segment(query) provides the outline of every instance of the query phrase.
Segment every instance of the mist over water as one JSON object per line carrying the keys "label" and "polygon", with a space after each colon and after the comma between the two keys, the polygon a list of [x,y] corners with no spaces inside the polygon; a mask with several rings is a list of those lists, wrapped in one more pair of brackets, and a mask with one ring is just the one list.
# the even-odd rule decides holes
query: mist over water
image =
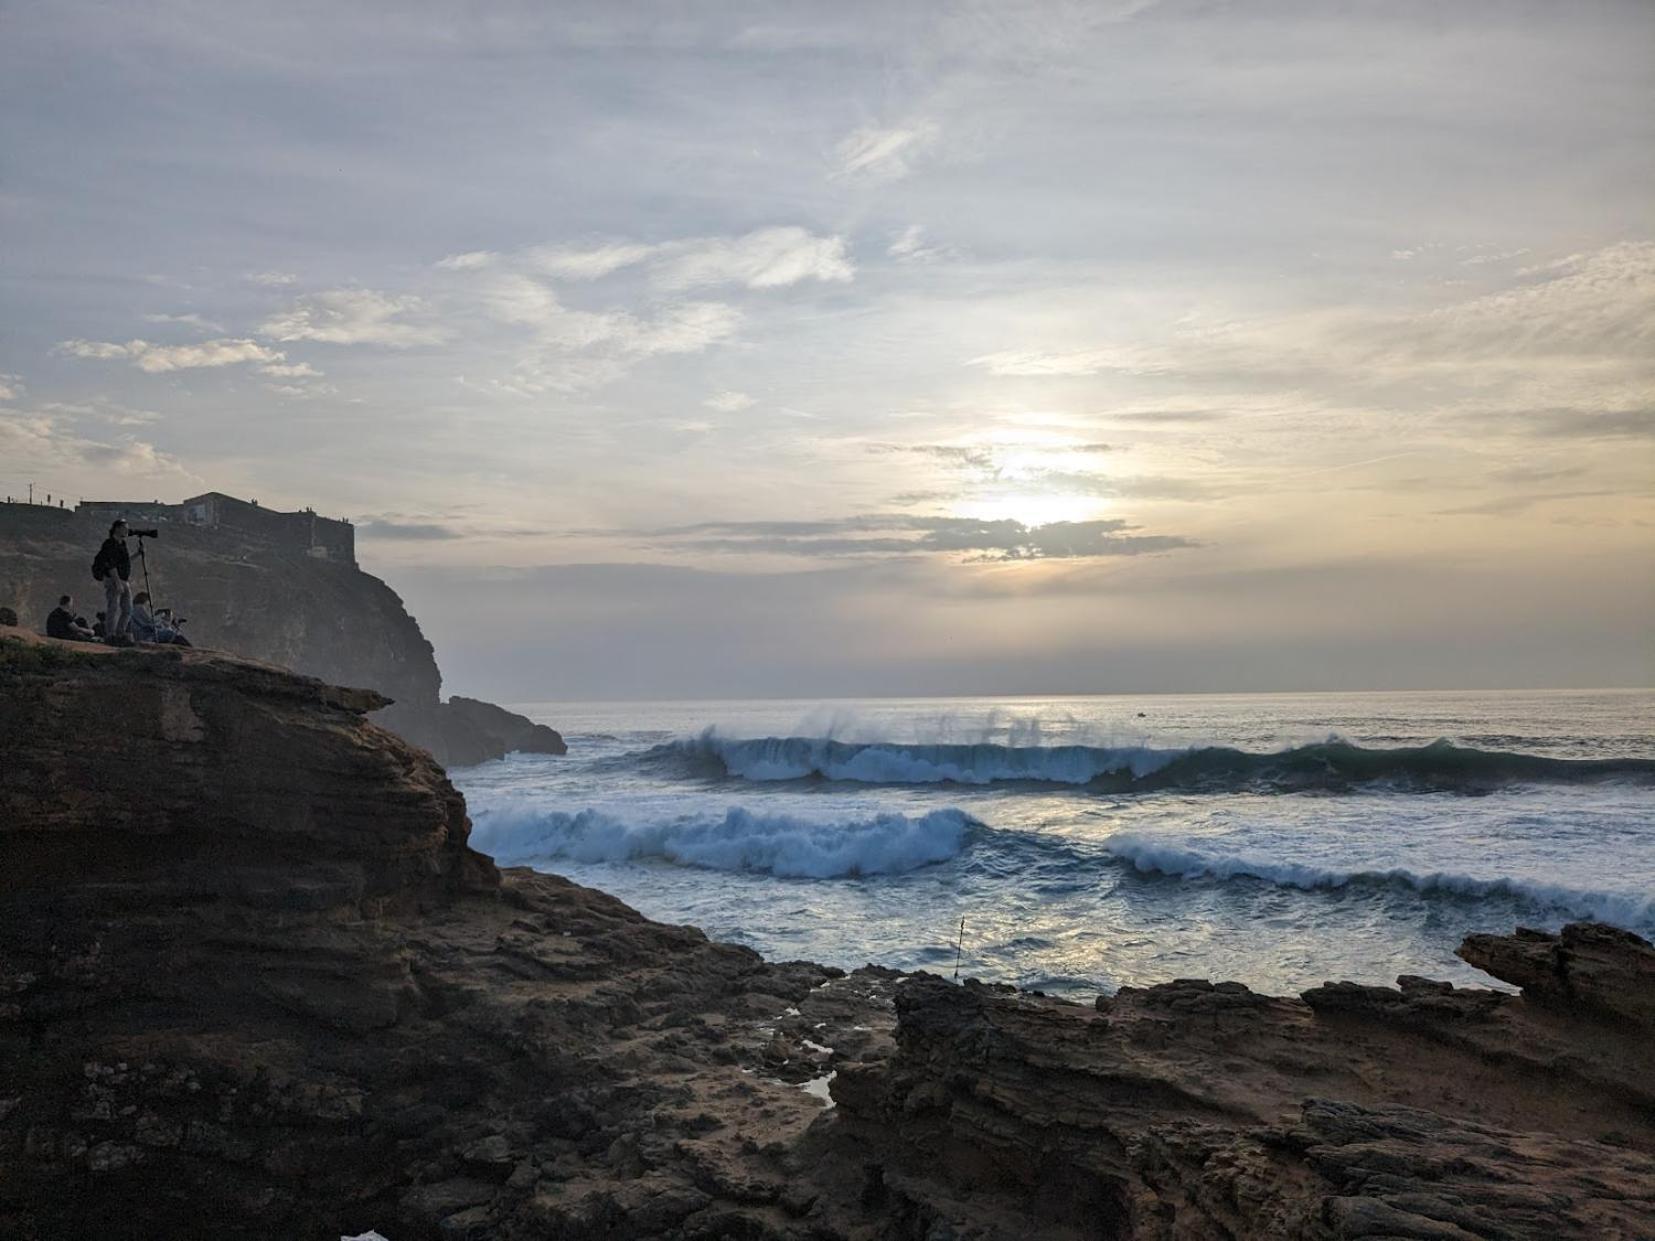
{"label": "mist over water", "polygon": [[517,756],[454,774],[471,807],[477,845],[507,865],[533,865],[612,892],[655,919],[690,923],[774,957],[952,971],[960,918],[966,921],[961,973],[1076,995],[1189,975],[1231,978],[1283,992],[1338,978],[1389,983],[1401,972],[1490,984],[1451,954],[1465,933],[1594,918],[1655,934],[1655,692],[1219,696],[526,705],[527,713],[564,731],[568,757]]}

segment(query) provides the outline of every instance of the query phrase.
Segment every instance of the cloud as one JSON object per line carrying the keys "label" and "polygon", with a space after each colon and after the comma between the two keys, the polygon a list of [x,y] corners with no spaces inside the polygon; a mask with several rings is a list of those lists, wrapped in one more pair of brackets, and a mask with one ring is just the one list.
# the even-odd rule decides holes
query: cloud
{"label": "cloud", "polygon": [[294,284],[297,280],[297,276],[291,273],[271,270],[247,273],[244,277],[248,282],[267,287],[282,287]]}
{"label": "cloud", "polygon": [[842,139],[835,151],[837,163],[835,175],[841,177],[859,177],[874,180],[894,180],[909,175],[917,157],[936,142],[941,131],[936,122],[924,118],[891,126],[862,126]]}
{"label": "cloud", "polygon": [[981,470],[996,471],[998,467],[994,447],[982,445],[921,444],[915,445],[876,442],[866,446],[869,452],[881,454],[898,453],[926,456],[950,463]]}
{"label": "cloud", "polygon": [[0,372],[0,401],[13,401],[21,398],[25,390],[20,376],[10,373]]}
{"label": "cloud", "polygon": [[162,313],[143,315],[145,322],[160,324],[174,324],[192,327],[205,332],[221,332],[225,330],[222,325],[206,319],[197,313],[172,314]]}
{"label": "cloud", "polygon": [[1589,440],[1624,439],[1655,439],[1655,407],[1603,411],[1590,411],[1561,409],[1529,412],[1514,420],[1515,425],[1543,437]]}
{"label": "cloud", "polygon": [[1110,369],[1147,374],[1169,370],[1171,364],[1150,354],[1123,347],[1086,350],[1055,351],[1024,349],[999,351],[972,358],[968,364],[986,369],[992,374],[1004,376],[1086,376]]}
{"label": "cloud", "polygon": [[286,355],[249,339],[219,339],[188,345],[167,346],[136,339],[125,343],[72,340],[61,342],[59,351],[77,358],[100,360],[127,359],[145,373],[164,373],[187,369],[214,368],[246,362],[281,363]]}
{"label": "cloud", "polygon": [[407,322],[405,316],[422,314],[426,308],[421,299],[410,295],[396,295],[372,290],[344,288],[321,292],[301,299],[288,309],[267,319],[260,327],[261,334],[282,341],[313,341],[335,344],[375,344],[398,348],[441,342],[446,334],[432,324]]}
{"label": "cloud", "polygon": [[[968,561],[997,561],[1100,558],[1145,555],[1197,546],[1191,541],[1178,536],[1138,534],[1124,519],[1110,519],[1030,525],[1014,520],[884,514],[806,521],[758,521],[706,522],[630,534],[650,541],[654,546],[699,552],[831,559],[952,554],[963,554]],[[622,531],[588,531],[580,533],[626,537]]]}
{"label": "cloud", "polygon": [[[1230,493],[1227,489],[1199,479],[1162,475],[1116,475],[1067,471],[1046,470],[1036,472],[1029,480],[1056,493],[1149,499],[1194,501],[1215,499]],[[1026,484],[1020,481],[1019,486],[1026,489]]]}
{"label": "cloud", "polygon": [[324,375],[307,362],[293,363],[273,362],[262,365],[258,368],[260,373],[269,377],[286,379],[319,378]]}
{"label": "cloud", "polygon": [[886,255],[900,262],[911,263],[929,262],[949,255],[949,248],[930,244],[926,237],[925,229],[920,224],[910,224],[893,237],[886,250]]}
{"label": "cloud", "polygon": [[797,226],[766,228],[731,239],[711,238],[677,244],[661,253],[653,280],[663,289],[678,290],[731,283],[751,289],[780,288],[805,281],[842,282],[853,280],[854,268],[848,259],[846,239],[838,236],[819,236]]}
{"label": "cloud", "polygon": [[732,413],[749,408],[756,403],[754,398],[745,393],[728,389],[703,400],[704,405],[719,412]]}
{"label": "cloud", "polygon": [[500,256],[494,251],[472,251],[447,256],[433,264],[439,269],[456,271],[475,270],[492,265]]}
{"label": "cloud", "polygon": [[1480,503],[1438,510],[1438,515],[1513,516],[1544,504],[1586,498],[1594,498],[1618,493],[1602,489],[1513,495],[1494,498]]}
{"label": "cloud", "polygon": [[500,323],[529,329],[531,348],[517,363],[509,379],[497,382],[499,387],[522,395],[585,389],[617,378],[630,364],[654,355],[695,354],[733,335],[741,321],[740,311],[723,303],[695,301],[666,304],[648,318],[617,310],[589,311],[565,307],[555,290],[543,281],[520,272],[502,272],[492,276],[479,293],[486,313]]}
{"label": "cloud", "polygon": [[653,286],[670,292],[726,284],[756,290],[786,287],[806,281],[845,282],[855,277],[844,236],[818,235],[800,226],[775,226],[735,236],[691,238],[659,243],[612,240],[585,247],[547,244],[529,247],[507,256],[484,252],[451,256],[437,265],[450,270],[471,270],[506,265],[517,274],[587,282],[596,281],[629,267],[646,266]]}
{"label": "cloud", "polygon": [[641,262],[660,251],[662,247],[638,243],[614,242],[588,248],[541,246],[524,251],[524,258],[533,268],[552,276],[580,280],[598,279],[621,269]]}
{"label": "cloud", "polygon": [[460,537],[458,532],[447,526],[433,523],[401,522],[383,518],[361,518],[356,525],[357,536],[364,539],[394,541],[434,541],[455,539]]}
{"label": "cloud", "polygon": [[151,482],[158,486],[201,486],[202,480],[152,443],[127,436],[112,440],[88,437],[74,430],[66,418],[38,413],[0,417],[0,458],[12,472],[56,480],[55,492],[95,494],[100,485],[107,488],[111,475],[131,481]]}

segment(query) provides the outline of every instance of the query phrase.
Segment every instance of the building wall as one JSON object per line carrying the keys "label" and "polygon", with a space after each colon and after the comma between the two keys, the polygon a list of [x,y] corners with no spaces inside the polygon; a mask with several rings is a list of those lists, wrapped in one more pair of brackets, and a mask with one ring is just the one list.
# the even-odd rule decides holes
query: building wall
{"label": "building wall", "polygon": [[77,513],[94,515],[107,523],[123,517],[130,526],[146,526],[188,520],[186,506],[149,501],[82,501],[75,507]]}

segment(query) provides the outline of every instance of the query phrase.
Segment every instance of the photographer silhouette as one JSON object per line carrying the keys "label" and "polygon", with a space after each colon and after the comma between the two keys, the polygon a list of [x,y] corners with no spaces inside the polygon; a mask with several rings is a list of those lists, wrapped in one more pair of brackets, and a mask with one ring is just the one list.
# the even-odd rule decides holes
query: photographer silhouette
{"label": "photographer silhouette", "polygon": [[104,641],[111,645],[127,645],[132,641],[127,632],[131,624],[132,598],[129,582],[131,563],[126,544],[128,529],[124,520],[118,519],[111,524],[108,534],[92,563],[92,576],[103,584],[106,600]]}

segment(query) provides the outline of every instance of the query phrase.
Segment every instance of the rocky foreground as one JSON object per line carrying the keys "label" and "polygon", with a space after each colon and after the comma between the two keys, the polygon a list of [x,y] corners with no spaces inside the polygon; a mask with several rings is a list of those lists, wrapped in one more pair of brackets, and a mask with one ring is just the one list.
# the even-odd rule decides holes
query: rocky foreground
{"label": "rocky foreground", "polygon": [[429,1238],[1348,1238],[1655,1238],[1655,948],[1608,926],[1468,938],[1460,955],[1524,990],[1521,997],[1404,977],[1397,989],[1331,984],[1290,999],[1197,980],[1122,991],[1091,1006],[924,976],[771,963],[691,929],[655,925],[606,895],[523,870],[501,872],[469,846],[465,804],[430,757],[365,718],[384,700],[257,664],[169,649],[105,652],[0,640],[0,1236],[11,1238],[333,1238],[375,1229],[395,1241]]}

